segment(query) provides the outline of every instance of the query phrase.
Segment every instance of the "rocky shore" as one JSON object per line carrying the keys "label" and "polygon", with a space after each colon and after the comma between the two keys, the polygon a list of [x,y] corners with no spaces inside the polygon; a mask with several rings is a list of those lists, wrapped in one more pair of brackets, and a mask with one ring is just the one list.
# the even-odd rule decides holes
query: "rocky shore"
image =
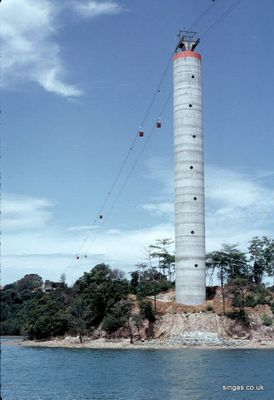
{"label": "rocky shore", "polygon": [[264,340],[232,339],[224,338],[215,333],[198,331],[193,331],[191,332],[187,332],[174,336],[168,338],[160,339],[140,340],[142,341],[135,340],[133,344],[130,343],[129,339],[104,339],[104,338],[93,340],[89,338],[84,338],[82,345],[77,337],[70,337],[55,339],[47,341],[22,341],[17,344],[27,347],[79,348],[82,349],[138,349],[160,349],[167,350],[188,348],[207,349],[259,349],[274,348],[274,340]]}

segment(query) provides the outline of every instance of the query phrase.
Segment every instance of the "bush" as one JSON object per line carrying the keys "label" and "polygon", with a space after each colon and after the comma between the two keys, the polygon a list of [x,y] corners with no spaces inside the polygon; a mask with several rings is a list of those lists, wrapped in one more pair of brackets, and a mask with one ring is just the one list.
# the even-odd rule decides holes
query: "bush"
{"label": "bush", "polygon": [[273,323],[273,319],[266,314],[263,314],[261,318],[263,325],[267,326],[271,326]]}
{"label": "bush", "polygon": [[65,307],[58,297],[57,293],[53,293],[49,294],[44,294],[41,298],[30,301],[27,306],[24,315],[24,324],[23,329],[30,339],[44,339],[59,335],[63,335],[67,332],[68,326],[68,322]]}
{"label": "bush", "polygon": [[226,313],[226,316],[231,319],[235,320],[241,323],[248,324],[249,322],[248,316],[246,312],[244,311],[232,311],[234,312],[230,312]]}
{"label": "bush", "polygon": [[210,304],[208,304],[207,307],[207,311],[213,311],[213,306]]}
{"label": "bush", "polygon": [[108,332],[108,333],[112,333],[116,331],[123,326],[125,321],[121,318],[113,315],[107,315],[103,320],[102,325],[102,329]]}
{"label": "bush", "polygon": [[130,300],[121,300],[115,304],[109,311],[109,312],[104,318],[102,324],[102,328],[108,332],[109,333],[110,333],[114,332],[127,323],[127,324],[129,328],[129,321],[132,314],[131,315],[132,308],[132,304]]}
{"label": "bush", "polygon": [[256,298],[252,295],[248,295],[245,300],[245,306],[248,307],[254,307],[259,304],[262,304],[260,303],[259,303],[257,299],[254,299]]}
{"label": "bush", "polygon": [[140,303],[141,315],[142,315],[144,319],[146,319],[150,322],[155,322],[156,318],[155,317],[155,313],[153,308],[151,302],[147,301],[141,301]]}

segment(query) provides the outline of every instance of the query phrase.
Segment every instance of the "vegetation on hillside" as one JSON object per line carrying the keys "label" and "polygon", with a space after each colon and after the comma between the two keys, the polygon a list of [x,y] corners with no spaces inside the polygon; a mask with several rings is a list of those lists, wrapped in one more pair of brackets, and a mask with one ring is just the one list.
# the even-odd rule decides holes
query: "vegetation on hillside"
{"label": "vegetation on hillside", "polygon": [[[154,324],[156,317],[156,307],[157,295],[162,292],[174,287],[174,257],[168,249],[172,242],[168,239],[158,241],[149,248],[149,255],[147,263],[137,265],[137,269],[131,273],[129,280],[123,272],[117,269],[113,270],[108,265],[102,264],[97,265],[78,279],[71,288],[66,285],[64,274],[61,278],[62,285],[58,286],[56,290],[46,293],[42,289],[42,278],[35,274],[28,275],[14,283],[5,286],[1,291],[1,335],[25,335],[32,339],[44,339],[67,334],[77,334],[81,342],[84,335],[90,335],[99,328],[103,329],[110,335],[124,328],[129,332],[129,338],[133,340],[133,328],[139,332],[145,320],[149,324]],[[260,239],[256,237],[251,240],[247,254],[240,251],[237,245],[224,245],[220,250],[212,252],[207,255],[207,270],[209,281],[219,279],[223,302],[223,313],[227,313],[226,306],[226,299],[231,299],[235,312],[229,315],[234,318],[239,317],[244,321],[246,317],[246,307],[253,307],[259,304],[269,304],[274,312],[273,294],[263,281],[274,276],[274,241],[264,237]],[[273,319],[266,314],[262,319],[262,323],[267,326],[271,326]]]}

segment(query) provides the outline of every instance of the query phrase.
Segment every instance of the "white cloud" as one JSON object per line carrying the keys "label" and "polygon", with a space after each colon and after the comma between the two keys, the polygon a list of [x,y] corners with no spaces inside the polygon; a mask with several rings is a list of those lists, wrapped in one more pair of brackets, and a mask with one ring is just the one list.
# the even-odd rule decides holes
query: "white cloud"
{"label": "white cloud", "polygon": [[161,203],[154,203],[144,204],[142,207],[143,209],[148,211],[157,216],[162,216],[167,215],[169,216],[174,213],[174,203],[168,202],[163,202]]}
{"label": "white cloud", "polygon": [[68,231],[87,231],[94,230],[98,228],[98,226],[88,225],[80,225],[82,226],[77,226],[67,227]]}
{"label": "white cloud", "polygon": [[[212,250],[218,248],[223,242],[234,243],[240,242],[244,247],[253,236],[259,236],[266,235],[270,237],[274,235],[274,200],[273,171],[257,171],[249,169],[223,168],[217,165],[206,166],[205,173],[206,223],[206,234],[207,250]],[[158,190],[155,190],[152,198],[153,202],[143,205],[143,209],[160,217],[169,217],[171,222],[173,219],[173,209],[171,200],[174,196],[173,181],[173,169],[171,164],[165,159],[157,157],[149,160],[147,164],[146,178],[150,179],[158,184]]]}
{"label": "white cloud", "polygon": [[[157,213],[158,218],[157,223],[148,226],[149,220],[146,219],[146,227],[139,229],[124,229],[109,225],[94,230],[89,226],[62,228],[53,223],[54,204],[47,199],[25,198],[10,196],[10,206],[4,205],[6,212],[3,222],[11,229],[17,227],[19,231],[11,230],[3,235],[3,282],[18,279],[26,273],[36,272],[48,279],[57,279],[63,271],[71,283],[85,271],[90,270],[96,263],[105,262],[115,267],[130,271],[134,268],[135,264],[145,261],[145,249],[157,239],[174,238],[173,212],[171,215],[172,204],[170,200],[173,192],[168,193],[167,188],[172,186],[170,179],[171,173],[167,172],[164,174],[157,172],[151,174],[158,182],[162,182],[164,189],[158,187],[162,197],[164,192],[167,201],[150,203],[144,206],[145,211]],[[265,183],[266,174],[210,166],[206,168],[206,235],[207,251],[216,250],[225,242],[230,243],[240,243],[245,251],[248,241],[255,236],[265,236],[273,237],[274,231],[273,221],[274,205],[274,188]],[[81,250],[80,260],[76,260],[75,256],[87,235],[88,230],[89,235]],[[158,167],[164,163],[153,163]],[[87,253],[88,257],[83,256]]]}
{"label": "white cloud", "polygon": [[169,201],[174,198],[174,188],[173,173],[173,169],[168,159],[161,157],[154,157],[149,159],[146,163],[146,169],[145,173],[144,178],[156,182],[158,185],[158,189],[151,198],[158,201],[168,199]]}
{"label": "white cloud", "polygon": [[87,243],[81,250],[79,261],[75,257],[83,240],[83,233],[79,232],[67,233],[56,228],[52,229],[45,228],[36,233],[29,231],[22,232],[5,235],[3,243],[3,254],[2,258],[3,262],[2,279],[3,284],[18,279],[27,273],[34,272],[39,274],[45,279],[58,279],[61,273],[65,271],[69,283],[73,283],[77,278],[97,264],[102,262],[108,263],[114,268],[119,268],[128,272],[133,270],[136,264],[145,261],[145,249],[158,238],[174,237],[173,224],[161,224],[156,226],[135,230],[126,230],[122,231],[118,229],[112,228],[101,230],[100,235],[95,234],[91,234]]}
{"label": "white cloud", "polygon": [[58,21],[58,12],[57,5],[53,1],[47,0],[8,0],[1,3],[0,26],[0,35],[2,59],[2,74],[1,87],[9,87],[19,82],[36,82],[47,91],[66,97],[75,97],[81,95],[81,90],[65,81],[65,70],[61,59],[59,46],[56,41],[56,37]]}
{"label": "white cloud", "polygon": [[112,1],[94,1],[80,2],[78,1],[73,3],[73,6],[76,12],[77,12],[82,16],[88,18],[99,17],[97,16],[108,15],[117,14],[121,12],[122,11],[122,7],[117,3]]}
{"label": "white cloud", "polygon": [[211,166],[207,168],[206,180],[207,228],[209,234],[214,233],[216,236],[222,233],[228,237],[237,237],[237,235],[245,233],[246,237],[251,238],[251,235],[257,232],[268,231],[273,231],[274,197],[274,188],[264,184],[260,174],[244,172],[238,170],[226,169],[215,166]]}
{"label": "white cloud", "polygon": [[54,204],[46,199],[23,196],[19,196],[11,194],[3,194],[2,201],[2,228],[4,232],[16,230],[16,231],[21,230],[40,229],[44,227],[48,221],[52,218],[53,214],[53,210]]}

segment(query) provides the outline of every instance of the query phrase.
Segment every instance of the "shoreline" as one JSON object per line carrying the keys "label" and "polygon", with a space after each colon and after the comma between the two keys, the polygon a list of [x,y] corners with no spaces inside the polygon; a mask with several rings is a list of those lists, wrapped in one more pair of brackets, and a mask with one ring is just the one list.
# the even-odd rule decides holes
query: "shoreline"
{"label": "shoreline", "polygon": [[100,339],[94,340],[86,340],[81,344],[78,339],[75,338],[74,340],[56,339],[45,341],[36,341],[26,340],[20,341],[17,345],[25,347],[35,347],[58,348],[83,349],[98,349],[139,350],[167,350],[190,349],[274,349],[274,340],[265,340],[261,342],[249,340],[240,340],[228,345],[217,345],[198,343],[193,344],[169,343],[165,340],[156,339],[150,340],[144,342],[136,341],[132,344],[130,344],[129,339],[111,340]]}

